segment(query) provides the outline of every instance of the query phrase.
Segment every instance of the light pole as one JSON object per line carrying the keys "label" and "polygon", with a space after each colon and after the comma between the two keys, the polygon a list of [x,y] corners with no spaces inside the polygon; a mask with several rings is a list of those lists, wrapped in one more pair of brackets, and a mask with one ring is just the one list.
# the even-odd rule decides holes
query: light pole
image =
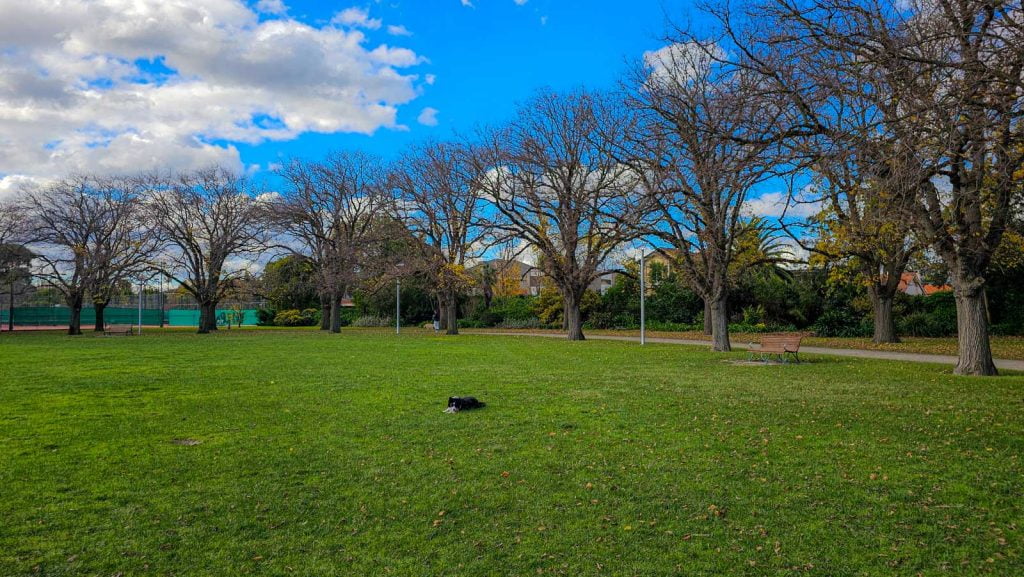
{"label": "light pole", "polygon": [[396,277],[396,316],[395,321],[396,335],[400,335],[400,312],[401,308],[400,301],[401,275],[400,277],[401,268],[405,265],[401,262],[396,265],[397,272]]}
{"label": "light pole", "polygon": [[645,296],[646,291],[645,272],[645,251],[641,249],[640,262],[640,342],[641,346],[646,345],[645,316]]}
{"label": "light pole", "polygon": [[143,306],[142,301],[143,297],[144,285],[141,279],[139,284],[138,301],[138,322],[139,334],[141,335],[142,331],[143,317]]}

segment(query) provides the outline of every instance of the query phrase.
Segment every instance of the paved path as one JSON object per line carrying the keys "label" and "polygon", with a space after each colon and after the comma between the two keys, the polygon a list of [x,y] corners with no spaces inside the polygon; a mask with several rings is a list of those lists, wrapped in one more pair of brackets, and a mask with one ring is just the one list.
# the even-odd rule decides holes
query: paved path
{"label": "paved path", "polygon": [[[836,356],[878,359],[951,365],[955,365],[957,361],[956,356],[856,349],[845,349],[801,346],[800,352],[804,353]],[[689,339],[654,337],[648,337],[646,342],[709,347],[709,341]],[[511,332],[491,331],[475,332],[469,334],[477,334],[499,336],[522,336],[560,338],[565,339],[564,335],[553,333]],[[1024,372],[1024,361],[1018,360],[995,359],[996,366],[1000,369]],[[640,337],[611,335],[589,335],[585,338],[592,340],[604,340],[638,342]],[[747,349],[748,345],[744,343],[733,343],[733,349]]]}

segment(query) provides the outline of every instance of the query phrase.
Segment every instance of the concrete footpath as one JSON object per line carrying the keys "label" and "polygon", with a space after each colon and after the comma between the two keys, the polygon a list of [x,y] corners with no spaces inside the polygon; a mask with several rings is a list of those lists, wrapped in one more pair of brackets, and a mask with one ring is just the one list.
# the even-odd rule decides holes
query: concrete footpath
{"label": "concrete footpath", "polygon": [[[811,354],[888,360],[949,365],[955,365],[957,361],[956,356],[855,349],[845,349],[801,346],[800,350],[801,354]],[[552,333],[513,332],[491,331],[474,331],[469,334],[500,336],[519,336],[558,338],[565,339],[564,335]],[[648,337],[646,342],[653,343],[710,347],[710,342],[701,340],[655,337]],[[1024,371],[1024,360],[995,359],[996,367],[1002,370]],[[634,342],[639,342],[639,337],[611,335],[587,335],[587,340],[604,340]],[[748,343],[732,343],[733,349],[742,350],[749,348]]]}

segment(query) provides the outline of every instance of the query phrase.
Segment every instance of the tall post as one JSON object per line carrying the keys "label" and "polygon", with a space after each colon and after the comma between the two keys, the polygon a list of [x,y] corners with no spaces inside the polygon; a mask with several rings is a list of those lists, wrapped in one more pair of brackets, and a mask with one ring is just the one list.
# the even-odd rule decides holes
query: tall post
{"label": "tall post", "polygon": [[14,306],[14,281],[12,276],[10,284],[9,298],[8,317],[8,332],[13,332],[14,323],[13,325],[15,307]]}
{"label": "tall post", "polygon": [[646,345],[645,307],[646,288],[645,259],[645,253],[642,249],[640,257],[640,342],[641,346]]}
{"label": "tall post", "polygon": [[143,285],[141,281],[140,281],[138,297],[138,322],[139,334],[141,335],[142,331],[143,317],[143,307],[142,303],[143,295]]}
{"label": "tall post", "polygon": [[396,329],[396,335],[400,334],[400,288],[401,282],[400,278],[396,278],[396,319],[395,323]]}
{"label": "tall post", "polygon": [[162,277],[161,282],[160,293],[159,297],[158,302],[160,309],[160,317],[159,326],[162,330],[164,327],[164,321],[165,313],[166,297],[164,289],[164,282]]}

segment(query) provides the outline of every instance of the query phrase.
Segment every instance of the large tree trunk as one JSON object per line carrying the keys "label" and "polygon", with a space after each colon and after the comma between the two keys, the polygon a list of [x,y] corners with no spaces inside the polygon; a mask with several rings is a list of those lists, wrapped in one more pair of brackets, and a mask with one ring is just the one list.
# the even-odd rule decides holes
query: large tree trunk
{"label": "large tree trunk", "polygon": [[320,297],[321,313],[320,330],[327,331],[331,329],[331,319],[332,309],[329,296],[321,294]]}
{"label": "large tree trunk", "polygon": [[578,296],[570,291],[566,291],[564,298],[564,322],[568,340],[573,341],[581,341],[585,340],[582,324],[582,314],[580,308],[582,296]]}
{"label": "large tree trunk", "polygon": [[441,294],[437,295],[438,316],[439,330],[447,331],[448,325],[448,308],[445,300]]}
{"label": "large tree trunk", "polygon": [[703,331],[705,336],[711,336],[713,333],[713,327],[712,320],[713,314],[710,299],[704,299]]}
{"label": "large tree trunk", "polygon": [[332,292],[330,296],[330,332],[337,334],[341,332],[341,310],[340,295],[336,292]]}
{"label": "large tree trunk", "polygon": [[[959,354],[954,373],[960,375],[985,376],[993,376],[998,374],[991,353],[988,322],[985,304],[985,291],[983,286],[971,287],[982,283],[958,282],[954,280],[957,316]],[[965,289],[962,285],[969,285]]]}
{"label": "large tree trunk", "polygon": [[105,322],[104,315],[107,304],[106,302],[94,302],[95,319],[94,332],[103,332],[105,328]]}
{"label": "large tree trunk", "polygon": [[67,335],[82,335],[81,326],[81,315],[84,298],[80,295],[74,295],[68,299],[68,304],[70,308],[70,317]]}
{"label": "large tree trunk", "polygon": [[217,330],[216,311],[218,301],[206,301],[200,303],[199,307],[200,313],[198,332],[200,334],[207,334]]}
{"label": "large tree trunk", "polygon": [[877,344],[888,343],[896,343],[900,342],[895,329],[895,322],[893,314],[893,308],[894,294],[886,294],[885,288],[873,287],[869,290],[873,306],[873,321],[874,325],[873,338],[873,342]]}
{"label": "large tree trunk", "polygon": [[457,296],[453,291],[446,294],[446,305],[447,327],[446,334],[451,335],[459,335],[458,324],[458,307]]}
{"label": "large tree trunk", "polygon": [[724,295],[712,301],[711,311],[712,327],[712,350],[718,352],[731,352],[731,346],[728,325],[728,307],[727,296]]}

